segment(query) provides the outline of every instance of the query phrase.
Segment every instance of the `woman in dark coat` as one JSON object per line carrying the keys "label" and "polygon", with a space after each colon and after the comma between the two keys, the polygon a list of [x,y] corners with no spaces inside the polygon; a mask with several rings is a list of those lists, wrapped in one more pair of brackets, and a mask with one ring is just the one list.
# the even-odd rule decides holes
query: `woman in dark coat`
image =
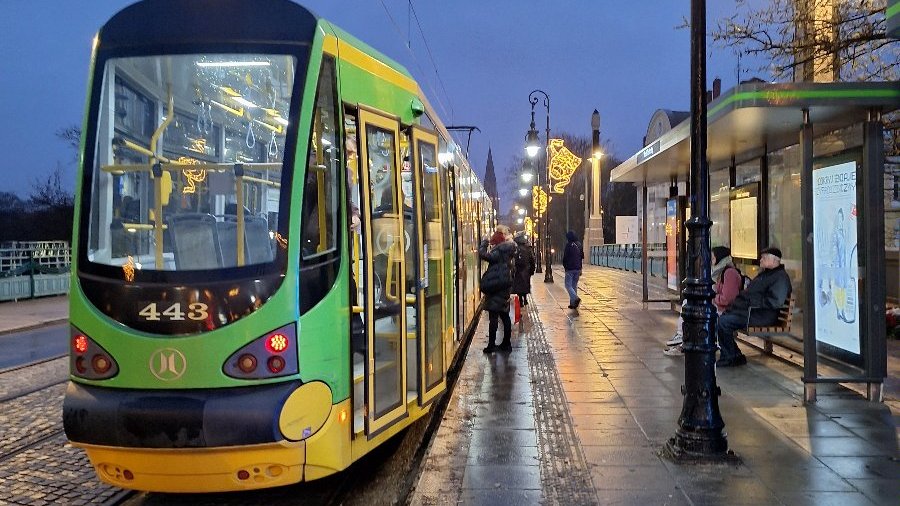
{"label": "woman in dark coat", "polygon": [[516,256],[515,265],[516,269],[512,287],[512,293],[517,294],[521,307],[527,306],[527,295],[530,294],[530,280],[535,271],[536,266],[533,249],[528,243],[527,239],[524,233],[519,233],[513,238],[518,248]]}
{"label": "woman in dark coat", "polygon": [[498,320],[502,320],[504,325],[504,338],[499,346],[500,350],[507,351],[511,350],[511,323],[509,315],[509,300],[512,281],[512,261],[515,257],[517,249],[510,237],[507,227],[499,225],[490,240],[483,240],[479,247],[479,256],[490,264],[481,279],[481,290],[485,297],[484,309],[489,312],[489,340],[488,345],[483,351],[490,354],[499,348],[495,345]]}

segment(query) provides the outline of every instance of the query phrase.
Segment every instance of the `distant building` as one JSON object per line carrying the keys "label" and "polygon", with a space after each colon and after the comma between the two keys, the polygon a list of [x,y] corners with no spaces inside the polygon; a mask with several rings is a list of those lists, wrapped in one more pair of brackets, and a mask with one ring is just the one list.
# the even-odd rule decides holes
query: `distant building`
{"label": "distant building", "polygon": [[491,150],[489,147],[484,180],[484,187],[485,191],[490,198],[494,209],[499,213],[499,205],[500,203],[497,188],[497,184]]}

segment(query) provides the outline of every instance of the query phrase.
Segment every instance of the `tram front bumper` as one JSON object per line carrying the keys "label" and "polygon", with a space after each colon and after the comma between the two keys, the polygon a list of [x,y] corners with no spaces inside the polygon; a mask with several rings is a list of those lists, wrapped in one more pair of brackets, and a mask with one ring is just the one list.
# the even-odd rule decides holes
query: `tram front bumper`
{"label": "tram front bumper", "polygon": [[284,437],[279,428],[279,418],[285,402],[302,384],[298,380],[281,383],[233,388],[177,390],[148,390],[103,388],[70,382],[64,400],[63,419],[66,435],[73,442],[97,445],[136,448],[203,448],[272,443],[283,441]]}
{"label": "tram front bumper", "polygon": [[118,487],[144,491],[177,493],[238,491],[286,485],[303,481],[306,441],[258,445],[197,449],[142,449],[101,446],[77,443],[72,444],[84,449],[98,476],[102,481]]}
{"label": "tram front bumper", "polygon": [[331,411],[331,391],[321,383],[291,382],[235,388],[155,391],[102,388],[70,382],[64,403],[64,429],[73,445],[83,448],[103,481],[120,487],[151,491],[196,492],[238,490],[276,486],[302,481],[306,452],[306,438],[318,431]]}

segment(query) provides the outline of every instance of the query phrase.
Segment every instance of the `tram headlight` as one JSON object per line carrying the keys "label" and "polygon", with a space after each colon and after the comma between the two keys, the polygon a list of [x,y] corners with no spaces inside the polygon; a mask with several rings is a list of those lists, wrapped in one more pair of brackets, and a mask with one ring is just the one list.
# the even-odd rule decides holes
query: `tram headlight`
{"label": "tram headlight", "polygon": [[71,347],[70,358],[70,373],[74,376],[86,379],[96,380],[107,379],[116,375],[119,369],[117,363],[107,351],[74,326],[70,326],[70,343]]}
{"label": "tram headlight", "polygon": [[[227,376],[240,379],[261,379],[291,375],[298,373],[298,360],[296,348],[297,343],[295,323],[273,330],[245,345],[233,353],[223,365],[223,371]],[[264,367],[259,366],[264,363]]]}

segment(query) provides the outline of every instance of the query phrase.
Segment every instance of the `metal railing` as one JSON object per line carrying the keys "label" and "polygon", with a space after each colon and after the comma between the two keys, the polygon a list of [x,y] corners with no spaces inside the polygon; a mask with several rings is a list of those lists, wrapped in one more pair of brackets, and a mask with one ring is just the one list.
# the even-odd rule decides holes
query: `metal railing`
{"label": "metal railing", "polygon": [[[589,259],[591,265],[603,266],[638,273],[642,272],[642,244],[608,244],[600,246],[594,246],[590,248]],[[666,277],[666,256],[665,243],[648,244],[648,262],[650,275],[654,277]]]}
{"label": "metal railing", "polygon": [[52,295],[68,294],[70,281],[71,249],[66,241],[34,241],[32,242],[7,242],[0,244],[0,301],[15,300]]}

